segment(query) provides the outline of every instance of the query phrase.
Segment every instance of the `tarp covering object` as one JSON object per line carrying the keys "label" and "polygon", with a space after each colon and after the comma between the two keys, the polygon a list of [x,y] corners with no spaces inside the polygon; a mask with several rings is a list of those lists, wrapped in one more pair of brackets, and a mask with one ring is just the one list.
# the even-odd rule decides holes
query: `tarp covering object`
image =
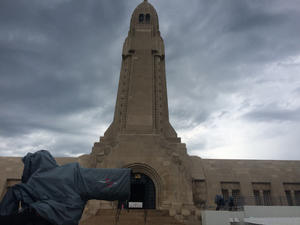
{"label": "tarp covering object", "polygon": [[24,168],[22,179],[22,183],[12,187],[7,193],[0,204],[0,216],[8,216],[17,213],[19,202],[22,202],[22,208],[33,208],[39,215],[53,224],[62,225],[77,225],[81,217],[84,208],[87,201],[91,199],[106,200],[110,201],[117,200],[128,200],[130,196],[130,181],[131,169],[109,169],[87,168],[80,167],[78,163],[72,163],[61,166],[58,166],[55,160],[47,150],[42,150],[35,153],[29,153],[23,158]]}

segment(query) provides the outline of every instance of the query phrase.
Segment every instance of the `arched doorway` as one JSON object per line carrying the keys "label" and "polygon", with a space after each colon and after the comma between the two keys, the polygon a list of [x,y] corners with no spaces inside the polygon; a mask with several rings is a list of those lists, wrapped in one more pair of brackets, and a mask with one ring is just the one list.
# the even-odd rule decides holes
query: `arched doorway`
{"label": "arched doorway", "polygon": [[[154,209],[160,209],[161,199],[163,184],[163,183],[159,175],[156,171],[155,169],[148,165],[143,163],[132,163],[123,166],[124,168],[128,168],[132,169],[132,177],[136,176],[134,175],[136,174],[140,174],[145,175],[147,180],[150,180],[150,183],[153,183],[154,189],[153,187],[154,192],[154,196],[152,195],[154,199],[154,207],[150,206]],[[128,207],[128,203],[123,205],[124,207]],[[139,183],[138,182],[137,180],[133,180],[133,184],[135,182]],[[121,207],[122,207],[122,205],[118,206]],[[143,181],[143,180],[144,179],[140,180]],[[148,187],[151,185],[147,186]]]}
{"label": "arched doorway", "polygon": [[155,186],[151,178],[146,175],[142,173],[132,173],[131,178],[131,196],[127,206],[129,208],[151,209],[155,209],[156,203],[156,193]]}

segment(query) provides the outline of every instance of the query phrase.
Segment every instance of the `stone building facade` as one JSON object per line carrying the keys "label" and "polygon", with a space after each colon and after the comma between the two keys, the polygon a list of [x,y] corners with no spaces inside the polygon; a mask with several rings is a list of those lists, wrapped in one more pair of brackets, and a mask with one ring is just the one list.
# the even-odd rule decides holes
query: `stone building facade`
{"label": "stone building facade", "polygon": [[[133,168],[133,193],[130,202],[139,202],[143,204],[129,205],[125,207],[139,207],[147,209],[167,210],[169,214],[181,221],[200,225],[200,214],[202,209],[215,209],[214,199],[217,194],[222,194],[225,199],[233,196],[237,205],[253,205],[257,204],[268,205],[300,205],[300,161],[231,160],[221,160],[205,159],[187,154],[186,146],[177,135],[169,120],[166,80],[164,43],[159,30],[158,16],[153,6],[145,0],[134,11],[132,15],[128,35],[124,43],[122,54],[122,62],[116,103],[113,121],[103,136],[94,144],[91,154],[82,156],[78,158],[58,158],[58,162],[62,164],[78,161],[83,167],[110,168]],[[5,193],[6,188],[19,181],[22,171],[21,158],[0,157],[0,194]],[[92,218],[99,210],[115,208],[117,204],[103,201],[90,201],[86,208],[84,219]]]}

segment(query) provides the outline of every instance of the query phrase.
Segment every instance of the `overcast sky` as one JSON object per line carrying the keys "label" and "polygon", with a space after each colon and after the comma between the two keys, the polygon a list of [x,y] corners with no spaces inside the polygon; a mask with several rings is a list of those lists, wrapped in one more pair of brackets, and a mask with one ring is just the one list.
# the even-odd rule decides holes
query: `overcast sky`
{"label": "overcast sky", "polygon": [[[164,39],[166,48],[166,65],[170,120],[183,142],[187,144],[189,154],[207,158],[278,159],[300,160],[300,0],[294,0],[160,0],[150,0],[158,12],[161,34]],[[90,152],[94,142],[98,141],[112,121],[120,70],[122,45],[127,35],[131,14],[142,0],[0,0],[0,156],[22,156],[27,152],[42,149],[48,149],[56,156],[76,156]]]}

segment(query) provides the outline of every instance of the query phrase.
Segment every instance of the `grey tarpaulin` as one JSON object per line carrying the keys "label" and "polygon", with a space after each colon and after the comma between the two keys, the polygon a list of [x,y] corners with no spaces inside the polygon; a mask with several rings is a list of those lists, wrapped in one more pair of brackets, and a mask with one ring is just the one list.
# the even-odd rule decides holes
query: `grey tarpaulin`
{"label": "grey tarpaulin", "polygon": [[[87,200],[93,199],[114,201],[112,200],[127,200],[130,196],[130,179],[131,169],[108,169],[86,168],[80,167],[78,163],[72,163],[62,166],[58,166],[55,160],[48,151],[42,150],[35,153],[29,153],[23,158],[24,168],[22,179],[22,183],[14,186],[3,199],[0,205],[0,215],[3,216],[14,214],[20,200],[24,208],[29,207],[35,209],[38,214],[50,222],[59,225],[72,225],[78,224]],[[14,201],[16,205],[11,205]]]}

